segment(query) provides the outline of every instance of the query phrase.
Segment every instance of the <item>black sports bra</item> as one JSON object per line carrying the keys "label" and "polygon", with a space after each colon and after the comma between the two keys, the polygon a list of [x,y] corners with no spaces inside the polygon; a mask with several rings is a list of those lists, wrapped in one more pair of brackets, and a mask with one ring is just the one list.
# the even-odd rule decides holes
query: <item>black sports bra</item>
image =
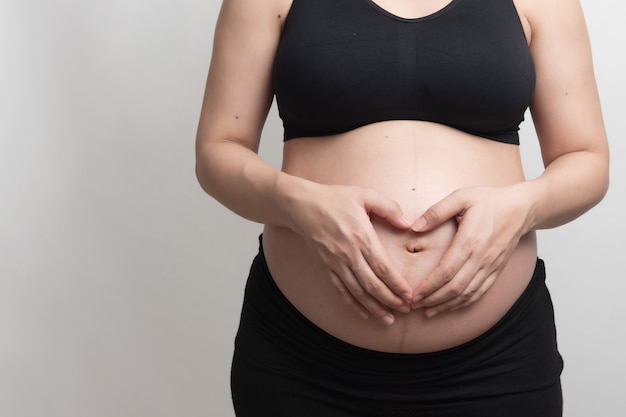
{"label": "black sports bra", "polygon": [[534,66],[520,20],[512,0],[454,0],[438,12],[421,18],[407,19],[396,16],[379,7],[371,0],[294,0],[285,23],[275,60],[273,83],[280,116],[284,125],[284,141],[299,137],[324,136],[342,133],[372,123],[389,120],[416,120],[436,122],[476,135],[501,142],[519,144],[518,130],[534,92],[535,80]]}

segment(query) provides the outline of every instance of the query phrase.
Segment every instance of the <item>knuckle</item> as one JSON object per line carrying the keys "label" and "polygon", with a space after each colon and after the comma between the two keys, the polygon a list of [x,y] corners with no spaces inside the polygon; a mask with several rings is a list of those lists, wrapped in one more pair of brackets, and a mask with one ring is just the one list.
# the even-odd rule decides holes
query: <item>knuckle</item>
{"label": "knuckle", "polygon": [[351,293],[355,298],[359,300],[363,300],[365,298],[366,294],[365,290],[361,287],[359,286],[357,287],[353,287],[351,291]]}
{"label": "knuckle", "polygon": [[343,286],[339,286],[341,287],[337,287],[337,290],[340,295],[344,298],[352,300],[351,299],[350,292]]}
{"label": "knuckle", "polygon": [[490,287],[490,281],[489,279],[483,283],[480,288],[479,288],[475,290],[473,295],[472,296],[469,300],[470,304],[478,300],[485,295]]}
{"label": "knuckle", "polygon": [[371,267],[376,276],[380,277],[387,276],[389,273],[389,268],[384,262],[376,261],[372,263]]}
{"label": "knuckle", "polygon": [[367,231],[363,228],[357,228],[351,232],[349,239],[349,249],[355,253],[371,253],[371,242],[370,237]]}
{"label": "knuckle", "polygon": [[474,290],[469,290],[471,291],[467,291],[460,295],[463,302],[468,302],[476,295],[476,291]]}
{"label": "knuckle", "polygon": [[472,232],[466,236],[463,242],[463,245],[464,249],[468,250],[476,247],[480,244],[482,243],[482,237],[479,233]]}
{"label": "knuckle", "polygon": [[367,233],[362,229],[358,228],[351,231],[350,236],[352,242],[355,242],[362,246],[367,244],[368,242],[368,238]]}
{"label": "knuckle", "polygon": [[[436,289],[437,288],[435,284],[431,282],[429,282],[423,285],[422,293],[425,295],[432,294]],[[421,301],[423,302],[425,301],[429,298],[426,298]]]}
{"label": "knuckle", "polygon": [[343,257],[348,257],[351,255],[352,251],[352,246],[350,241],[343,243],[345,242],[339,242],[339,241],[334,244],[333,249],[333,253],[335,253]]}
{"label": "knuckle", "polygon": [[494,259],[496,258],[507,249],[507,244],[504,240],[497,239],[490,242],[489,246],[485,252],[485,256],[489,259]]}
{"label": "knuckle", "polygon": [[491,264],[492,261],[497,258],[498,249],[496,247],[492,246],[491,247],[481,254],[479,256],[477,259],[481,265],[487,265]]}
{"label": "knuckle", "polygon": [[367,281],[365,284],[365,288],[368,293],[373,294],[378,294],[382,292],[382,285],[380,281],[373,280],[371,281]]}
{"label": "knuckle", "polygon": [[351,260],[351,256],[350,251],[345,248],[337,248],[332,252],[334,257],[340,261],[342,263],[346,264],[350,264]]}
{"label": "knuckle", "polygon": [[498,253],[504,252],[507,248],[509,244],[505,239],[499,238],[494,241],[493,245],[493,250],[497,252]]}
{"label": "knuckle", "polygon": [[446,266],[441,268],[441,276],[445,283],[446,282],[450,282],[455,277],[456,273],[455,269],[454,268],[449,266]]}
{"label": "knuckle", "polygon": [[455,297],[461,296],[464,292],[465,287],[460,283],[452,283],[448,291],[450,295],[451,295]]}
{"label": "knuckle", "polygon": [[437,205],[432,205],[424,214],[424,216],[427,220],[432,221],[436,221],[442,217],[442,215],[441,208]]}
{"label": "knuckle", "polygon": [[488,288],[489,287],[482,287],[476,291],[473,298],[475,298],[476,299],[481,297],[487,292]]}

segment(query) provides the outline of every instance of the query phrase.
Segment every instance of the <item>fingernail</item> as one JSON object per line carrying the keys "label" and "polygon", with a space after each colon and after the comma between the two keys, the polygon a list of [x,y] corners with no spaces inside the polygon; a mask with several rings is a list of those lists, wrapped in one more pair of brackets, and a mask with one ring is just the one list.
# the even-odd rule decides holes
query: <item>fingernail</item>
{"label": "fingernail", "polygon": [[400,312],[405,313],[405,314],[410,312],[411,311],[411,307],[405,304],[406,305],[404,305],[398,309]]}
{"label": "fingernail", "polygon": [[416,295],[415,295],[412,300],[412,304],[414,305],[418,303],[423,299],[423,295],[418,295],[420,294]]}
{"label": "fingernail", "polygon": [[407,303],[411,303],[413,300],[412,294],[408,292],[405,292],[401,294],[401,298]]}
{"label": "fingernail", "polygon": [[382,321],[385,322],[383,323],[389,326],[393,324],[395,319],[393,315],[386,315],[382,317]]}
{"label": "fingernail", "polygon": [[423,230],[427,225],[427,221],[424,217],[420,217],[413,225],[411,229],[415,232],[419,232]]}
{"label": "fingernail", "polygon": [[439,312],[435,310],[427,310],[425,313],[428,318],[431,318],[438,314]]}

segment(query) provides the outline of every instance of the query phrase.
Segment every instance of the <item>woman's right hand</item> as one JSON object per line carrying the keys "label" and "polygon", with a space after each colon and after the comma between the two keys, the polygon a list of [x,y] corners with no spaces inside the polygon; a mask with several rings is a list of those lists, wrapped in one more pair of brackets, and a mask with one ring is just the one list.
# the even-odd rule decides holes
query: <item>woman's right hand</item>
{"label": "woman's right hand", "polygon": [[384,324],[391,325],[395,318],[393,310],[408,313],[412,299],[412,289],[408,283],[392,265],[373,227],[370,216],[378,216],[399,229],[409,229],[411,225],[402,215],[402,211],[398,203],[371,189],[353,186],[326,185],[316,184],[313,191],[297,199],[291,213],[294,231],[299,234],[328,267],[333,284],[341,295],[362,317],[367,318],[371,315],[380,318]]}

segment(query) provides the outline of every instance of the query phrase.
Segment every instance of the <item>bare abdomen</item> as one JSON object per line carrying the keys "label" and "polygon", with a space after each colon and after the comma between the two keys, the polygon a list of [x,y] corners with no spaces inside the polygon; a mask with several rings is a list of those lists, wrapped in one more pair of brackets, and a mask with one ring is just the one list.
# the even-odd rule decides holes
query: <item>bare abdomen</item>
{"label": "bare abdomen", "polygon": [[[321,183],[370,187],[399,203],[407,219],[414,220],[430,206],[458,188],[482,185],[507,185],[524,180],[518,147],[471,136],[446,127],[429,123],[399,121],[378,123],[339,136],[320,138],[295,139],[286,143],[283,168],[286,172]],[[478,302],[467,308],[426,318],[420,309],[405,314],[397,313],[395,323],[388,327],[372,318],[366,320],[357,315],[346,303],[331,284],[329,272],[298,235],[287,229],[266,225],[264,233],[264,248],[269,268],[278,286],[295,307],[323,330],[351,344],[375,350],[394,352],[424,352],[445,349],[465,342],[481,334],[501,318],[523,291],[531,276],[536,260],[536,246],[534,233],[523,237],[509,262],[492,287]],[[427,234],[395,229],[382,219],[372,218],[373,224],[392,264],[414,289],[437,266],[455,234],[457,224],[452,220]]]}

